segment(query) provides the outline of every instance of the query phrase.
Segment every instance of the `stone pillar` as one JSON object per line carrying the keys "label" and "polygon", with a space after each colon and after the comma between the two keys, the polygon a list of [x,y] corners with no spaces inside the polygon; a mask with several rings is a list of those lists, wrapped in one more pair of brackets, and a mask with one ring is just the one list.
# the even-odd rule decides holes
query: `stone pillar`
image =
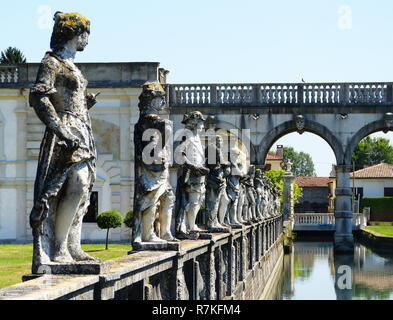
{"label": "stone pillar", "polygon": [[253,269],[256,259],[256,241],[255,226],[252,226],[250,230],[249,245],[249,259],[250,269]]}
{"label": "stone pillar", "polygon": [[243,229],[242,234],[240,240],[240,266],[239,281],[243,281],[245,278],[247,270],[247,238],[244,230]]}
{"label": "stone pillar", "polygon": [[227,255],[228,263],[228,272],[229,274],[227,280],[227,290],[226,294],[227,296],[231,296],[236,286],[236,271],[235,258],[235,254],[236,250],[233,238],[233,234],[231,234],[228,240],[228,257]]}
{"label": "stone pillar", "polygon": [[294,184],[295,178],[292,173],[291,171],[291,167],[292,163],[288,162],[287,165],[287,169],[284,176],[283,175],[284,189],[283,202],[284,220],[289,221],[290,226],[293,227],[294,217]]}
{"label": "stone pillar", "polygon": [[354,248],[354,240],[352,232],[352,221],[353,215],[351,203],[352,191],[350,184],[350,173],[352,169],[351,165],[338,165],[336,168],[336,173],[337,185],[335,193],[336,193],[335,225],[336,229],[334,237],[334,248],[335,252],[353,252]]}

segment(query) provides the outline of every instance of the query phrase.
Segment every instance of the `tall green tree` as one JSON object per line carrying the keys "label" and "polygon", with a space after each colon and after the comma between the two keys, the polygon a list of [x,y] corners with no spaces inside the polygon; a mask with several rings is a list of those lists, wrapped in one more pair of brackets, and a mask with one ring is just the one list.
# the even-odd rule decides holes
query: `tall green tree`
{"label": "tall green tree", "polygon": [[[272,185],[279,185],[281,190],[281,203],[283,203],[284,187],[283,176],[285,175],[285,171],[283,170],[276,170],[272,169],[270,170],[265,172],[266,177],[274,184]],[[294,202],[295,204],[299,203],[300,197],[301,199],[303,195],[302,190],[304,190],[295,183],[294,184]]]}
{"label": "tall green tree", "polygon": [[372,138],[369,136],[360,141],[354,151],[352,155],[352,160],[355,164],[355,171],[363,168],[367,165],[375,165],[380,163],[384,163],[393,164],[393,146],[391,145],[389,140],[382,137],[376,137]]}
{"label": "tall green tree", "polygon": [[283,153],[284,161],[287,162],[290,160],[293,163],[291,172],[296,176],[315,176],[316,174],[314,164],[311,157],[308,153],[300,152],[295,151],[293,147],[283,147]]}
{"label": "tall green tree", "polygon": [[7,49],[1,52],[0,57],[0,64],[13,65],[22,64],[26,63],[26,59],[21,51],[15,47],[8,47]]}

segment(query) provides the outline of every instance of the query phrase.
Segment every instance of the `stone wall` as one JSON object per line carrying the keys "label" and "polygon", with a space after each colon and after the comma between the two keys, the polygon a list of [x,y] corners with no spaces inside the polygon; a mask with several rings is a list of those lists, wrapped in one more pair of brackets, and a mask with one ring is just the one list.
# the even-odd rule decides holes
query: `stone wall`
{"label": "stone wall", "polygon": [[142,251],[109,261],[110,269],[109,273],[98,275],[47,275],[12,286],[0,290],[0,300],[56,300],[60,299],[91,300],[188,300],[259,299],[273,274],[276,266],[281,260],[283,253],[282,226],[282,217],[276,217],[238,229],[226,234],[213,234],[212,240],[185,240],[181,242],[180,251]]}

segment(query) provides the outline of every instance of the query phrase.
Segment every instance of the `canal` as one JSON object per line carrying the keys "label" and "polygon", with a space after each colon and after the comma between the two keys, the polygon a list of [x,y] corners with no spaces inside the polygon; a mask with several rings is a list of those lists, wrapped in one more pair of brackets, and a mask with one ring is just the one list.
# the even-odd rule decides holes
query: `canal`
{"label": "canal", "polygon": [[329,241],[303,241],[294,241],[291,253],[284,256],[283,265],[274,290],[270,294],[269,299],[274,300],[393,300],[393,255],[391,251],[387,251],[369,248],[357,241],[353,255],[335,255],[333,249],[333,243]]}

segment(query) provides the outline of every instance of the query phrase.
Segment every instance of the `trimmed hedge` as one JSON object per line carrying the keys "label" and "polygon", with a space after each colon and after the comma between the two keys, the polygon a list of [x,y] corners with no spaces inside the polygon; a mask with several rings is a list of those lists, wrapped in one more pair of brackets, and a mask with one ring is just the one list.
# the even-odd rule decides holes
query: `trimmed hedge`
{"label": "trimmed hedge", "polygon": [[361,211],[365,207],[370,207],[371,210],[370,215],[370,221],[393,221],[393,197],[364,197],[361,201]]}

